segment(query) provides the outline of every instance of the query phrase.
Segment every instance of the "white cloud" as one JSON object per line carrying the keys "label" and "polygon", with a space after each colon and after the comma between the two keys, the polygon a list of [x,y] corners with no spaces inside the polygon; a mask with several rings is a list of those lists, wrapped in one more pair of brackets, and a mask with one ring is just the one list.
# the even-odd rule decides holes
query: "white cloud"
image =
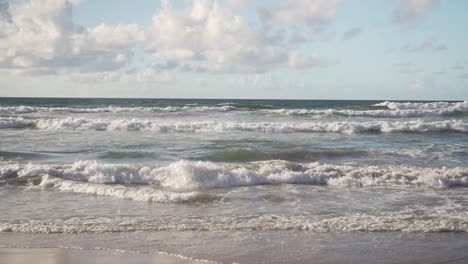
{"label": "white cloud", "polygon": [[267,25],[295,23],[305,22],[312,25],[324,23],[328,22],[335,17],[337,7],[341,0],[286,0],[281,5],[274,7],[264,7],[258,10],[262,21]]}
{"label": "white cloud", "polygon": [[[173,8],[169,0],[161,1],[161,8],[153,17],[153,23],[147,31],[142,31],[137,24],[124,24],[110,25],[104,23],[88,28],[76,24],[73,19],[73,9],[79,0],[32,0],[10,1],[0,0],[0,74],[8,74],[24,76],[49,75],[61,75],[80,82],[108,82],[132,80],[137,81],[149,81],[152,77],[156,80],[167,71],[178,71],[212,73],[263,73],[283,68],[307,68],[333,66],[337,61],[325,59],[316,54],[298,53],[300,43],[289,42],[286,35],[276,30],[272,30],[250,24],[247,18],[234,14],[233,9],[257,3],[257,1],[235,0],[224,1],[208,0],[192,0],[185,8]],[[306,13],[301,13],[300,20],[321,22],[332,18],[338,0],[324,1],[314,0]],[[151,55],[152,61],[133,67],[133,48],[139,44],[144,44],[144,56]],[[268,11],[272,14],[276,14],[284,19],[296,11],[281,6]],[[310,40],[314,35],[320,37],[320,33],[314,30],[302,28]],[[307,2],[290,0],[294,9],[301,9]]]}
{"label": "white cloud", "polygon": [[[242,72],[253,73],[264,72],[276,68],[289,66],[290,54],[293,49],[290,44],[286,44],[282,36],[271,35],[268,31],[255,28],[247,22],[245,18],[236,15],[216,1],[210,0],[194,0],[191,6],[181,10],[176,10],[166,3],[162,8],[153,18],[152,29],[147,33],[146,50],[151,52],[156,60],[169,62],[180,70],[216,73],[237,73]],[[316,66],[309,63],[304,63],[303,67]]]}
{"label": "white cloud", "polygon": [[281,75],[277,75],[270,73],[263,73],[261,74],[247,74],[240,76],[231,83],[231,86],[234,88],[243,87],[249,89],[256,90],[260,89],[267,90],[280,90],[287,87],[288,89],[295,88],[305,88],[305,83],[303,79],[291,79],[285,76]]}
{"label": "white cloud", "polygon": [[292,68],[300,68],[305,69],[303,68],[322,67],[328,67],[333,66],[339,63],[339,61],[338,60],[326,59],[322,58],[319,54],[313,54],[307,58],[303,58],[299,52],[291,52],[289,55],[289,66]]}
{"label": "white cloud", "polygon": [[413,21],[417,18],[426,13],[432,7],[437,3],[437,0],[397,0],[397,5],[396,9],[394,13],[393,21],[397,23],[408,23]]}
{"label": "white cloud", "polygon": [[114,26],[103,24],[101,24],[93,28],[89,29],[88,33],[89,41],[92,42],[87,45],[92,46],[100,49],[107,50],[125,50],[139,43],[144,41],[144,32],[140,31],[136,24],[119,24]]}
{"label": "white cloud", "polygon": [[285,59],[287,55],[285,50],[274,43],[270,44],[266,36],[251,27],[243,17],[236,16],[215,1],[209,0],[195,0],[189,8],[181,10],[175,10],[167,6],[162,9],[153,18],[153,27],[148,35],[147,48],[156,59],[180,61],[184,61],[187,69],[201,69],[212,72],[243,71],[258,71],[265,66],[275,64]]}
{"label": "white cloud", "polygon": [[86,85],[94,85],[98,84],[107,85],[129,85],[133,86],[138,83],[139,85],[169,83],[176,80],[173,73],[165,71],[160,71],[156,68],[152,66],[148,66],[137,72],[135,69],[127,71],[116,71],[94,72],[73,72],[68,74],[65,78],[67,78],[75,83]]}
{"label": "white cloud", "polygon": [[256,0],[225,0],[224,2],[226,6],[227,7],[233,9],[239,9],[248,6],[253,6],[256,4]]}
{"label": "white cloud", "polygon": [[0,70],[16,74],[49,74],[75,72],[112,71],[124,67],[131,56],[129,49],[144,39],[144,33],[140,31],[136,25],[125,25],[121,24],[114,26],[102,24],[93,28],[85,28],[75,24],[73,20],[72,11],[74,5],[78,4],[78,0],[28,0],[8,3],[3,1],[1,5],[0,20],[0,35],[3,39],[0,43]]}

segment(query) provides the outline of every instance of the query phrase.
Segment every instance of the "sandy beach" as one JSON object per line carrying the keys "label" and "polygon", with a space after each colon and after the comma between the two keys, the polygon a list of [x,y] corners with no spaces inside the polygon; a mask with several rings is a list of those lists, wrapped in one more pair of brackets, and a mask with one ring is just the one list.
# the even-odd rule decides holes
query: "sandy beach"
{"label": "sandy beach", "polygon": [[74,264],[97,263],[107,264],[124,263],[227,263],[301,263],[330,264],[417,263],[447,263],[464,264],[468,262],[468,236],[463,233],[429,233],[425,234],[407,233],[368,233],[364,232],[325,234],[302,232],[139,232],[124,234],[42,234],[0,233],[0,241],[14,246],[0,249],[0,264],[59,263],[70,263]]}
{"label": "sandy beach", "polygon": [[0,248],[0,263],[11,264],[27,264],[31,263],[42,264],[61,264],[59,263],[76,264],[92,263],[101,264],[132,263],[145,264],[165,263],[172,264],[206,263],[206,262],[184,259],[180,257],[173,256],[162,254],[145,254],[133,253],[111,250],[84,250],[74,249],[52,248],[45,248],[41,249],[37,248]]}

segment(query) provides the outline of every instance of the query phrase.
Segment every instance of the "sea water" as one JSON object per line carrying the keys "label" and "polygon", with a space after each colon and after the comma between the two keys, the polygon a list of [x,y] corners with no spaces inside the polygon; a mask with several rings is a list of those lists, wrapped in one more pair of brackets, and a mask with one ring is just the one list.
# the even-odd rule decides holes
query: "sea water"
{"label": "sea water", "polygon": [[[270,240],[273,249],[281,246],[281,237],[290,242],[299,236],[303,242],[313,240],[330,241],[330,236],[341,236],[340,242],[362,233],[365,241],[389,232],[414,239],[423,233],[442,238],[442,232],[466,234],[468,226],[468,101],[449,102],[329,101],[299,100],[84,99],[36,98],[0,98],[0,233],[0,246],[87,246],[150,252],[166,251],[229,261],[261,262],[255,255],[267,262],[282,259],[270,259],[256,251],[250,254],[243,243]],[[220,241],[232,236],[229,243],[237,245],[237,250],[224,248],[213,252],[213,241]],[[313,255],[310,251],[302,251],[302,261]],[[66,242],[51,242],[51,233]],[[199,246],[188,250],[187,241],[191,241]],[[295,250],[288,250],[286,254],[301,255]]]}

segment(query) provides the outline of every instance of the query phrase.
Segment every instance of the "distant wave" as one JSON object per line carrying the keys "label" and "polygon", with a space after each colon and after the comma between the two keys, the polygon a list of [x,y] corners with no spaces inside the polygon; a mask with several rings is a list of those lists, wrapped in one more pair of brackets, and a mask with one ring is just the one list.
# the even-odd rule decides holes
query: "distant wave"
{"label": "distant wave", "polygon": [[176,112],[227,112],[235,109],[236,107],[230,105],[210,106],[198,106],[188,105],[177,107],[178,106],[156,107],[115,107],[111,106],[107,107],[86,108],[74,107],[45,107],[23,106],[8,106],[0,107],[0,114],[23,114],[41,112],[54,112],[77,113],[110,113],[133,112],[167,113]]}
{"label": "distant wave", "polygon": [[381,110],[360,110],[338,109],[325,109],[321,110],[315,109],[286,109],[266,110],[262,112],[269,113],[287,115],[312,115],[335,116],[369,117],[394,118],[426,117],[437,116],[446,116],[453,115],[468,111],[468,107],[465,109],[461,107],[447,107],[449,108],[429,109],[403,109]]}
{"label": "distant wave", "polygon": [[120,120],[102,119],[68,118],[58,119],[29,119],[9,117],[10,118],[0,118],[0,129],[18,129],[31,128],[43,130],[85,130],[108,131],[118,130],[129,131],[152,131],[160,133],[171,132],[212,132],[235,131],[243,131],[273,133],[314,133],[318,132],[349,133],[364,133],[368,132],[381,133],[404,132],[422,133],[427,132],[457,132],[468,133],[468,122],[463,120],[423,121],[425,120],[399,121],[379,121],[357,122],[353,121],[329,122],[314,122],[296,123],[262,122],[258,123],[236,122],[204,121],[198,122],[180,122],[162,121],[138,119],[122,119]]}
{"label": "distant wave", "polygon": [[468,168],[461,167],[449,168],[445,167],[435,168],[404,166],[369,166],[337,165],[318,163],[296,163],[278,160],[237,164],[181,160],[164,166],[154,165],[114,164],[105,164],[94,161],[80,161],[70,164],[58,165],[26,164],[13,164],[0,166],[0,182],[24,181],[31,178],[39,186],[47,189],[90,194],[137,200],[160,202],[172,201],[176,202],[194,199],[200,195],[196,193],[174,193],[151,188],[138,190],[136,193],[116,184],[154,185],[171,190],[194,190],[229,187],[280,184],[326,185],[337,186],[421,186],[437,188],[462,187],[468,187]]}
{"label": "distant wave", "polygon": [[445,116],[454,115],[466,112],[468,112],[468,101],[454,103],[446,102],[419,103],[405,102],[392,102],[387,101],[373,105],[376,107],[384,107],[387,109],[377,110],[365,110],[343,109],[282,109],[262,110],[263,112],[287,115],[314,115],[337,116],[355,116],[370,117],[393,118],[425,117],[438,116]]}
{"label": "distant wave", "polygon": [[155,231],[168,231],[172,232],[191,231],[296,231],[321,233],[338,232],[411,232],[416,233],[439,232],[468,232],[468,212],[441,207],[436,210],[427,209],[423,210],[382,211],[368,212],[319,215],[297,215],[259,214],[235,216],[216,216],[192,217],[188,216],[175,218],[162,215],[152,219],[137,217],[127,217],[117,216],[113,217],[81,218],[76,217],[61,219],[39,219],[35,220],[21,219],[0,219],[0,232],[45,233],[93,233],[116,232]]}
{"label": "distant wave", "polygon": [[152,107],[122,107],[116,106],[89,108],[71,107],[45,107],[23,106],[6,106],[0,107],[0,114],[9,115],[35,113],[79,113],[83,114],[90,113],[121,113],[125,112],[136,113],[162,113],[166,114],[171,113],[209,113],[237,111],[248,111],[263,114],[293,115],[332,116],[352,116],[391,118],[421,117],[440,116],[448,116],[468,112],[468,101],[453,103],[445,102],[423,103],[403,103],[386,101],[372,106],[383,107],[387,109],[371,110],[339,109],[282,109],[277,109],[272,105],[263,105],[243,103],[222,103],[212,106],[201,106],[194,104],[182,106]]}
{"label": "distant wave", "polygon": [[392,110],[404,110],[402,109],[411,110],[441,110],[446,109],[444,110],[463,111],[468,111],[468,100],[461,102],[395,102],[387,101],[373,105],[380,107],[385,107]]}
{"label": "distant wave", "polygon": [[240,103],[228,102],[226,103],[220,103],[216,105],[221,106],[229,106],[242,109],[268,109],[276,107],[273,105],[261,104],[247,103],[249,102]]}

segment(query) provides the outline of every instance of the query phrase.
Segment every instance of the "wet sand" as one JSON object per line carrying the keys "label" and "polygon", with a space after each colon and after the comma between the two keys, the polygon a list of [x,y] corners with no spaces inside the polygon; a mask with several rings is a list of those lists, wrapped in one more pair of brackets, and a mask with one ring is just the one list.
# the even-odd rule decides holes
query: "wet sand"
{"label": "wet sand", "polygon": [[[90,234],[52,234],[0,233],[0,244],[9,247],[0,249],[0,264],[14,264],[45,263],[49,264],[68,263],[76,264],[95,263],[109,264],[124,263],[208,263],[194,260],[208,260],[223,263],[243,263],[247,264],[268,263],[360,264],[429,263],[449,263],[464,264],[468,263],[468,233],[411,233],[383,232],[371,233],[365,232],[343,233],[279,232],[252,232],[141,232]],[[155,254],[159,252],[167,252],[171,254]],[[60,247],[75,248],[77,249],[60,249]],[[108,248],[112,250],[94,250]]]}
{"label": "wet sand", "polygon": [[39,264],[83,264],[87,263],[106,264],[127,263],[150,264],[161,263],[174,264],[207,263],[205,262],[184,259],[174,256],[159,254],[144,254],[123,252],[119,251],[103,250],[86,250],[72,249],[50,248],[45,249],[29,248],[0,248],[0,264],[28,264],[32,263]]}

